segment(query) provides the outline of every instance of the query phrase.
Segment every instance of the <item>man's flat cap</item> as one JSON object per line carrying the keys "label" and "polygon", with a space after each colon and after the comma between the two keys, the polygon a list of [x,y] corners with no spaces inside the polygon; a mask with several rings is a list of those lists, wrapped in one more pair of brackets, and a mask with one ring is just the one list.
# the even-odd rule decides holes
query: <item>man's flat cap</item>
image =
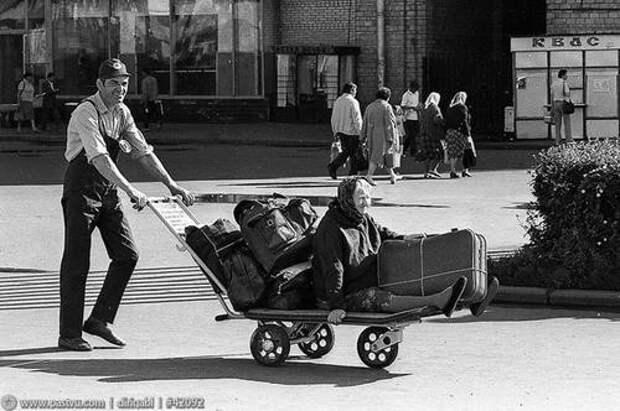
{"label": "man's flat cap", "polygon": [[130,77],[130,75],[127,71],[125,64],[120,60],[116,58],[112,58],[104,61],[99,67],[98,74],[98,78],[103,80],[112,78],[117,77]]}

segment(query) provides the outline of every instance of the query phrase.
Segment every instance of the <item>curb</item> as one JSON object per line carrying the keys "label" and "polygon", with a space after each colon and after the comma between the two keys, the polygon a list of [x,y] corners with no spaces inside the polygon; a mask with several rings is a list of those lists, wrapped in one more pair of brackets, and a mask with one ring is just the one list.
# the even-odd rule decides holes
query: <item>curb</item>
{"label": "curb", "polygon": [[544,288],[532,287],[501,286],[493,302],[499,303],[535,304],[562,307],[576,306],[581,307],[591,307],[620,308],[620,291],[582,290],[549,290]]}

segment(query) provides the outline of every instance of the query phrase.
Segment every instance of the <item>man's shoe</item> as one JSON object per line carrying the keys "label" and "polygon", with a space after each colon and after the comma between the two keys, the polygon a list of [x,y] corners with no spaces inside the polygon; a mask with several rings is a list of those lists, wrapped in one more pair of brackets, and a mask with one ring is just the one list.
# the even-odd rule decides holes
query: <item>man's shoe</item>
{"label": "man's shoe", "polygon": [[461,177],[456,173],[454,172],[450,172],[450,178],[453,179],[457,179]]}
{"label": "man's shoe", "polygon": [[472,177],[472,174],[467,171],[462,171],[462,177]]}
{"label": "man's shoe", "polygon": [[333,180],[336,180],[337,178],[336,169],[335,169],[330,165],[328,165],[327,168],[329,175]]}
{"label": "man's shoe", "polygon": [[58,342],[58,347],[62,349],[74,351],[92,351],[93,349],[91,345],[80,337],[68,338],[63,337],[59,337]]}
{"label": "man's shoe", "polygon": [[451,317],[457,306],[461,297],[462,297],[464,291],[467,284],[467,277],[460,277],[453,286],[452,293],[447,303],[442,310],[443,314],[447,317]]}
{"label": "man's shoe", "polygon": [[485,297],[481,302],[473,304],[469,307],[472,314],[476,317],[482,315],[493,299],[496,295],[498,291],[499,287],[499,282],[496,277],[492,277],[492,278],[488,285],[487,293]]}
{"label": "man's shoe", "polygon": [[93,317],[89,317],[84,324],[83,329],[84,332],[97,336],[105,340],[114,345],[121,346],[121,347],[127,345],[124,341],[115,335],[106,323]]}

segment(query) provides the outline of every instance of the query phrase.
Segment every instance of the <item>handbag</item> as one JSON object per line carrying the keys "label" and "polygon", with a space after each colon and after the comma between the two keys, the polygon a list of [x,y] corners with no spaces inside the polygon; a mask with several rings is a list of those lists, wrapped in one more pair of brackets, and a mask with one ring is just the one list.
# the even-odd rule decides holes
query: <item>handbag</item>
{"label": "handbag", "polygon": [[[573,102],[569,98],[568,100],[564,100],[562,106],[562,113],[565,114],[573,114],[575,110],[575,107]],[[569,97],[569,92],[568,94],[566,90],[567,88],[567,84],[568,83],[564,82],[563,87],[563,93],[564,97]]]}
{"label": "handbag", "polygon": [[574,103],[570,100],[564,100],[562,106],[562,113],[565,114],[572,114],[575,112],[575,108]]}
{"label": "handbag", "polygon": [[387,168],[397,168],[401,166],[401,160],[400,162],[402,151],[402,146],[398,145],[398,149],[393,149],[384,154],[383,159],[384,166]]}
{"label": "handbag", "polygon": [[332,143],[330,149],[330,163],[334,161],[342,151],[342,148],[341,143],[339,139],[335,139]]}
{"label": "handbag", "polygon": [[361,142],[358,147],[353,153],[351,161],[355,162],[358,171],[364,171],[368,170],[369,166],[369,161],[368,150],[365,143]]}

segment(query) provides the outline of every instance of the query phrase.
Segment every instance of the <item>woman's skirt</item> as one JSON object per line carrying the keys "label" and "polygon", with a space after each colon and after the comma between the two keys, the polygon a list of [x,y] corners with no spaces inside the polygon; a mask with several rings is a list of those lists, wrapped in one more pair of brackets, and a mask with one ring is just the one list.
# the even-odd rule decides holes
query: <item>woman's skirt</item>
{"label": "woman's skirt", "polygon": [[448,156],[450,158],[461,158],[466,148],[470,147],[468,136],[459,131],[455,129],[448,129],[446,133],[446,137]]}
{"label": "woman's skirt", "polygon": [[34,112],[33,103],[29,101],[22,101],[19,105],[18,109],[19,115],[18,113],[17,119],[22,120],[32,120],[34,117]]}
{"label": "woman's skirt", "polygon": [[377,287],[372,287],[351,293],[345,296],[346,311],[365,312],[386,312],[387,307],[390,305],[392,297],[392,293]]}
{"label": "woman's skirt", "polygon": [[417,145],[417,151],[415,157],[417,161],[437,161],[441,160],[442,156],[442,147],[440,141],[432,138],[431,136],[423,134],[424,135],[420,135],[420,139]]}

